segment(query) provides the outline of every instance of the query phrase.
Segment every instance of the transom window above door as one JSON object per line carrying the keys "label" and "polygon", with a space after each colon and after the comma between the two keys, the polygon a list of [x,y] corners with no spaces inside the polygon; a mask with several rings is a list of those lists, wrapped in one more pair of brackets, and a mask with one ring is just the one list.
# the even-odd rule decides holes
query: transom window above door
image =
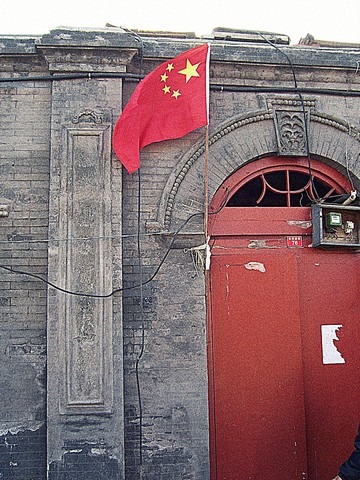
{"label": "transom window above door", "polygon": [[340,197],[347,192],[339,183],[324,172],[314,169],[309,169],[308,166],[296,164],[296,162],[292,165],[268,165],[261,168],[246,175],[238,185],[236,191],[232,190],[229,195],[226,204],[227,207],[306,207],[318,199],[331,203],[335,199]]}

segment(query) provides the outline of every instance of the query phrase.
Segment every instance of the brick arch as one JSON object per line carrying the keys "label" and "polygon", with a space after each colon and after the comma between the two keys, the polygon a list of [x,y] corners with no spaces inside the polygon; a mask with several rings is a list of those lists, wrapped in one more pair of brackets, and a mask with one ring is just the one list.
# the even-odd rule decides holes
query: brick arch
{"label": "brick arch", "polygon": [[[209,140],[209,201],[226,179],[242,166],[252,161],[265,157],[278,155],[278,148],[274,123],[274,114],[272,110],[264,110],[254,112],[234,118],[220,126],[215,132],[211,133]],[[205,157],[205,142],[201,142],[185,154],[171,174],[164,189],[158,212],[158,222],[167,230],[176,229],[192,214],[203,210],[203,196],[204,192],[203,177]],[[357,159],[360,154],[360,130],[346,121],[320,112],[312,112],[310,116],[309,129],[309,148],[312,157],[330,165],[344,173],[348,172],[352,174],[356,183],[360,184],[360,165]],[[193,222],[194,227],[190,230],[202,231],[203,222],[200,218]]]}

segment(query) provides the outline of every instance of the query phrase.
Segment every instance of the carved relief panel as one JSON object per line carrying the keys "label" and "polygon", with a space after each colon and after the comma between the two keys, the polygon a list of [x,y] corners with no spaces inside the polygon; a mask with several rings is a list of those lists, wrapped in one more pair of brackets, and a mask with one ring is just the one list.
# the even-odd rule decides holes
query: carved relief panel
{"label": "carved relief panel", "polygon": [[[97,123],[96,125],[85,123],[80,126],[66,128],[67,160],[63,168],[63,173],[66,177],[67,186],[64,207],[60,213],[60,223],[66,225],[67,235],[71,239],[61,251],[64,261],[67,290],[91,294],[107,294],[111,289],[111,261],[106,253],[110,250],[111,225],[109,221],[110,215],[110,163],[104,163],[102,153],[110,148],[110,126]],[[112,402],[111,345],[105,345],[106,338],[111,338],[111,301],[92,297],[68,296],[64,298],[65,344],[65,375],[66,381],[63,393],[62,412],[74,410],[110,412]]]}
{"label": "carved relief panel", "polygon": [[274,111],[274,121],[279,155],[292,156],[303,156],[307,155],[307,138],[309,129],[310,111],[315,108],[315,100],[304,99],[299,96],[295,97],[280,97],[267,99],[268,109]]}
{"label": "carved relief panel", "polygon": [[103,123],[101,116],[90,110],[85,110],[72,119],[72,123],[63,125],[61,129],[59,160],[54,166],[51,199],[53,213],[50,222],[50,237],[61,239],[50,244],[49,257],[50,274],[53,281],[69,292],[82,293],[87,295],[77,295],[56,292],[49,298],[50,319],[56,319],[58,341],[57,364],[59,379],[60,413],[109,413],[113,409],[112,299],[96,298],[112,291],[112,231],[111,208],[112,201],[111,182],[111,123]]}

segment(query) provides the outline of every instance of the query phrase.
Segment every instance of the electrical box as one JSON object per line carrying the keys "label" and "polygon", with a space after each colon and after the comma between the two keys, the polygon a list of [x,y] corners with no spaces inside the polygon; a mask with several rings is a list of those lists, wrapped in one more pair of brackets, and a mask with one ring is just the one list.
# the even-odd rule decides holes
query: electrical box
{"label": "electrical box", "polygon": [[332,246],[353,247],[360,248],[360,207],[356,206],[346,206],[330,204],[312,204],[312,242],[314,247],[321,246]]}

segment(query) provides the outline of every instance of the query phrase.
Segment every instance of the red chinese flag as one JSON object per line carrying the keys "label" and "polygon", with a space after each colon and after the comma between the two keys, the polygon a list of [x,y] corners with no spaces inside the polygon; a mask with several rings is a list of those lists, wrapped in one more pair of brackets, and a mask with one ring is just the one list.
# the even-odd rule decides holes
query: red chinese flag
{"label": "red chinese flag", "polygon": [[204,44],[183,53],[174,59],[165,62],[148,75],[140,82],[130,100],[116,123],[113,136],[113,147],[117,156],[129,173],[136,171],[140,166],[140,150],[145,146],[155,142],[182,137],[191,131],[208,124],[208,70],[209,44]]}

